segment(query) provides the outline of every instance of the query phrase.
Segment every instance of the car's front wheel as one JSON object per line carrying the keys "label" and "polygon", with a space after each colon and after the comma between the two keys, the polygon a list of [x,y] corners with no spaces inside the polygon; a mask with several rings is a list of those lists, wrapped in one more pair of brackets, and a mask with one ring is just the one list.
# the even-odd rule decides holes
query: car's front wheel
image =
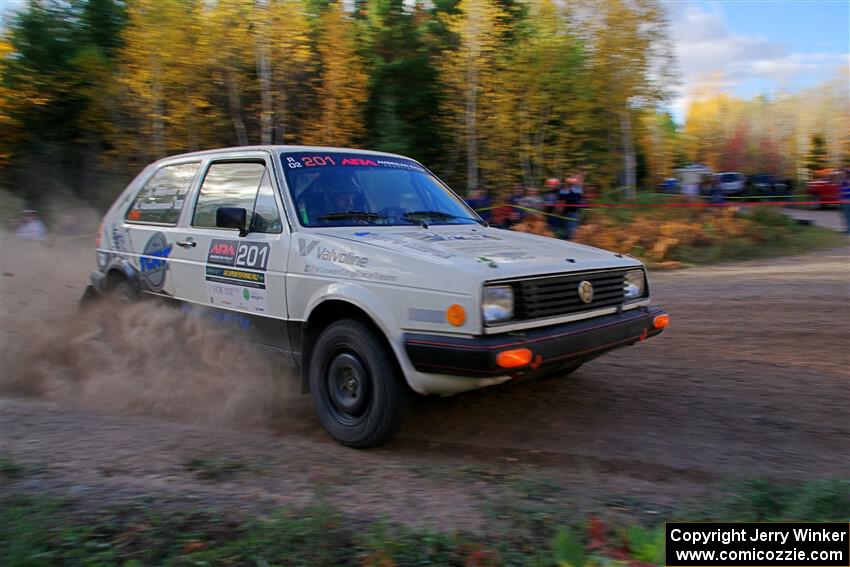
{"label": "car's front wheel", "polygon": [[406,417],[409,406],[409,393],[388,348],[371,328],[356,320],[343,320],[330,325],[319,335],[310,358],[310,388],[316,411],[325,428],[341,444],[356,448],[369,448],[385,442],[397,432]]}

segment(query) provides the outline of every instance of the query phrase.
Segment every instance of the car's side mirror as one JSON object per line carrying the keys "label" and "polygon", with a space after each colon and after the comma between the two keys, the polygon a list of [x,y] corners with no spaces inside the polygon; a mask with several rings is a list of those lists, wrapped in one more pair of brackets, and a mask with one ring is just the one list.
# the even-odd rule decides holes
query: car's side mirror
{"label": "car's side mirror", "polygon": [[248,233],[247,224],[247,209],[239,207],[219,207],[216,211],[216,227],[222,228],[239,229],[239,236],[244,236]]}

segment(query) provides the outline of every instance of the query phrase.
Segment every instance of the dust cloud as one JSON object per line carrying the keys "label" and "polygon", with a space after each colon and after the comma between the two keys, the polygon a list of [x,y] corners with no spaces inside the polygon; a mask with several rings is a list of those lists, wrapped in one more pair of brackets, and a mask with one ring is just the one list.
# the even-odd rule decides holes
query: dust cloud
{"label": "dust cloud", "polygon": [[154,416],[194,423],[248,426],[261,426],[280,416],[297,392],[298,385],[292,371],[278,355],[261,350],[215,326],[213,320],[150,300],[124,306],[101,301],[81,311],[77,306],[94,265],[94,243],[91,237],[58,238],[48,243],[23,242],[3,232],[0,246],[0,395],[38,397],[48,401],[114,413]]}

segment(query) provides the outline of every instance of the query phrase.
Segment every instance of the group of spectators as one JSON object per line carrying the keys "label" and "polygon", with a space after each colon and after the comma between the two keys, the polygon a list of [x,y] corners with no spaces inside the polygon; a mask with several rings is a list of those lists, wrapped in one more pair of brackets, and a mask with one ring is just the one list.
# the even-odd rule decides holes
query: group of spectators
{"label": "group of spectators", "polygon": [[487,190],[483,188],[477,188],[471,191],[470,196],[466,201],[469,206],[476,210],[483,219],[496,227],[531,232],[542,233],[567,239],[572,238],[581,221],[583,205],[586,203],[583,185],[583,177],[579,175],[563,180],[552,178],[545,180],[542,192],[536,187],[515,186],[505,204],[494,205]]}

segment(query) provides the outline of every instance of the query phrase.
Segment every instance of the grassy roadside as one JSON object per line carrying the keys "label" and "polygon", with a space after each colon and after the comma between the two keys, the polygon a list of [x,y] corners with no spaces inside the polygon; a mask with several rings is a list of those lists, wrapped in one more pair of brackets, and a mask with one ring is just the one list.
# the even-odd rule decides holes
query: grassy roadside
{"label": "grassy roadside", "polygon": [[638,208],[590,210],[575,237],[576,242],[637,256],[652,267],[675,268],[736,260],[753,259],[802,253],[811,250],[846,246],[847,237],[835,231],[815,226],[801,224],[772,207],[731,207],[722,209],[696,207]]}
{"label": "grassy roadside", "polygon": [[850,482],[837,480],[800,483],[779,483],[755,479],[726,486],[726,498],[699,503],[650,525],[614,523],[608,518],[594,516],[578,524],[568,525],[546,522],[545,517],[558,517],[558,510],[549,510],[544,500],[533,506],[506,499],[509,504],[501,511],[515,528],[486,534],[431,531],[383,521],[369,523],[345,516],[323,501],[299,510],[283,510],[262,519],[205,509],[175,511],[150,500],[93,512],[80,512],[73,501],[34,496],[16,496],[0,501],[0,565],[72,565],[372,565],[379,566],[436,564],[443,565],[621,565],[660,564],[663,560],[663,521],[675,519],[708,520],[778,520],[845,521],[850,515]]}

